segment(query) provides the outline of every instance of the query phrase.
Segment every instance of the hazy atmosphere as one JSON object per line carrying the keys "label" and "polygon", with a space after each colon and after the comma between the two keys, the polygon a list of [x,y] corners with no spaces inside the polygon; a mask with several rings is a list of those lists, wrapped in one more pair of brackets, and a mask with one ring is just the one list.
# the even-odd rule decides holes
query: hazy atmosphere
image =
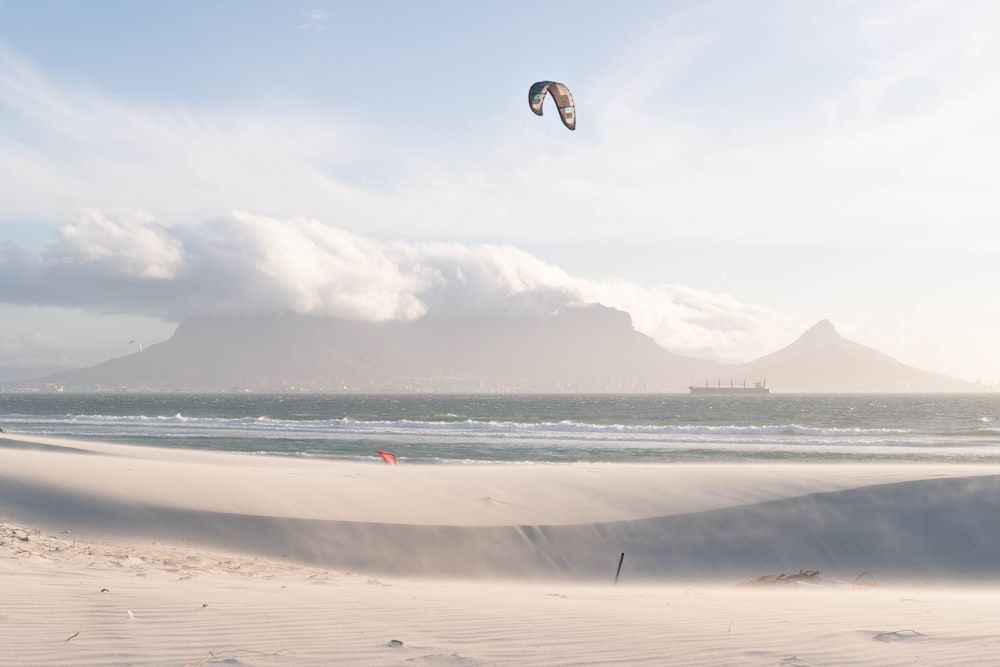
{"label": "hazy atmosphere", "polygon": [[[630,312],[635,326],[673,352],[744,362],[786,345],[819,320],[828,318],[844,336],[909,364],[971,381],[1000,382],[1000,327],[996,176],[1000,173],[1000,7],[991,2],[659,2],[75,2],[0,0],[0,367],[86,366],[169,338],[179,321],[202,314],[287,311],[371,320],[552,312],[565,303],[597,302]],[[577,130],[568,132],[549,103],[540,119],[527,108],[528,87],[543,78],[564,82],[576,98]]]}

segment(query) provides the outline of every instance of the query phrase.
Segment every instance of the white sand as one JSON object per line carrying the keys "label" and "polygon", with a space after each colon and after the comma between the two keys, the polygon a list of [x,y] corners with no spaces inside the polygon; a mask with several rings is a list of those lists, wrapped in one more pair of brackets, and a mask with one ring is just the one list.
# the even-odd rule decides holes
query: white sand
{"label": "white sand", "polygon": [[[0,438],[0,665],[118,665],[539,664],[808,665],[996,665],[1000,658],[1000,465],[849,464],[406,466],[192,452],[5,435]],[[822,570],[804,584],[744,586],[756,576]],[[625,553],[620,583],[612,585],[621,551]]]}

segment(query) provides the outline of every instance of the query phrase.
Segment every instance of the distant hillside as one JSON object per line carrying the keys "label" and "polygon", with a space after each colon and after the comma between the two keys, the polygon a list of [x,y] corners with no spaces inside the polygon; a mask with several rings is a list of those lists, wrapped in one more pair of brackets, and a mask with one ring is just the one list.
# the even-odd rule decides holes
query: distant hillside
{"label": "distant hillside", "polygon": [[457,392],[685,392],[690,384],[766,381],[774,392],[938,392],[982,390],[979,386],[909,367],[879,352],[842,338],[828,321],[821,321],[788,347],[746,364],[729,364],[683,356],[668,351],[634,329],[628,314],[601,305],[568,310],[547,318],[437,320],[372,323],[287,314],[195,319],[183,322],[170,340],[89,368],[67,371],[47,377],[45,382],[72,390],[250,391]]}
{"label": "distant hillside", "polygon": [[921,370],[905,365],[880,352],[843,338],[828,321],[823,320],[808,330],[794,343],[776,352],[744,365],[748,377],[766,378],[773,387],[789,392],[946,392],[983,390],[978,386],[939,374]]}

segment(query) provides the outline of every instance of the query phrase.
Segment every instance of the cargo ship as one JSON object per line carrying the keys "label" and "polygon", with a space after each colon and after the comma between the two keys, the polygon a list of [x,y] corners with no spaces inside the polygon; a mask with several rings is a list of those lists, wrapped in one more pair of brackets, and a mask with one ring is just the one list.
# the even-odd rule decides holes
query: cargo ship
{"label": "cargo ship", "polygon": [[728,386],[722,385],[720,380],[715,386],[709,385],[707,381],[704,387],[700,386],[689,386],[689,390],[691,394],[770,394],[770,389],[765,381],[755,382],[753,386],[747,386],[745,380],[742,385],[737,385],[731,381]]}

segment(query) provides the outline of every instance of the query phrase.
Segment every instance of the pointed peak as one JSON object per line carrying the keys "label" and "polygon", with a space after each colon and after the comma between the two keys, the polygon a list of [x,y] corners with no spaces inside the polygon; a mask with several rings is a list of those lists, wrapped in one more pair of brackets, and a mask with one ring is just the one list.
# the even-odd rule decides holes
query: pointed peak
{"label": "pointed peak", "polygon": [[822,340],[837,339],[842,338],[833,325],[828,319],[823,319],[814,325],[803,334],[801,338],[809,340]]}

